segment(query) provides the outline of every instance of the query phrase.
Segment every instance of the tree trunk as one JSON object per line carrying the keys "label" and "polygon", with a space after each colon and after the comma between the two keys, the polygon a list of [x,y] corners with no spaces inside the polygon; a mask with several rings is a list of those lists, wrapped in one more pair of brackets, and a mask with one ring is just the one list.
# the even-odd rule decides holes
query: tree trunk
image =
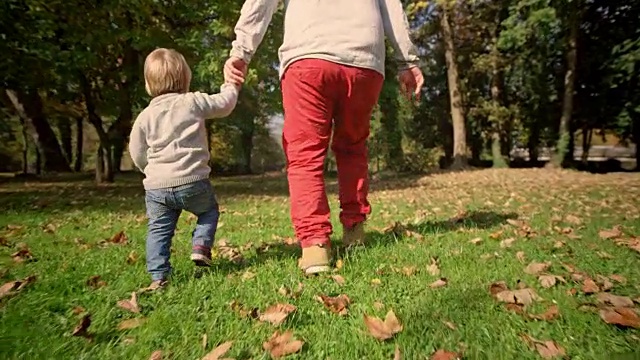
{"label": "tree trunk", "polygon": [[67,117],[62,117],[57,120],[57,125],[60,136],[61,147],[65,157],[67,161],[71,165],[73,158],[72,132],[70,119]]}
{"label": "tree trunk", "polygon": [[29,92],[6,90],[8,97],[19,115],[29,127],[33,128],[32,134],[41,154],[44,158],[44,170],[56,172],[71,172],[69,164],[66,160],[55,134],[48,122],[44,114],[42,100],[40,96],[36,90]]}
{"label": "tree trunk", "polygon": [[505,106],[504,102],[504,86],[503,73],[500,66],[500,52],[498,48],[498,39],[500,35],[500,27],[503,20],[508,15],[506,5],[500,4],[501,7],[496,11],[495,18],[495,22],[493,32],[491,56],[491,66],[492,72],[490,93],[491,95],[492,108],[493,112],[491,121],[492,125],[491,144],[492,159],[494,168],[504,168],[508,166],[507,162],[502,153],[501,134],[502,123],[504,120],[504,113],[502,110]]}
{"label": "tree trunk", "polygon": [[451,109],[451,116],[453,124],[453,163],[450,168],[457,169],[467,167],[467,150],[465,121],[463,109],[462,96],[459,87],[459,77],[452,31],[449,20],[446,8],[441,8],[440,20],[445,48],[445,57],[447,69],[447,75]]}
{"label": "tree trunk", "polygon": [[75,156],[74,171],[78,172],[82,172],[83,160],[83,144],[84,146],[83,137],[83,130],[84,132],[83,126],[84,120],[82,116],[76,117],[76,149]]}
{"label": "tree trunk", "polygon": [[585,125],[582,129],[582,149],[581,162],[585,165],[587,165],[588,161],[589,153],[593,130]]}
{"label": "tree trunk", "polygon": [[29,169],[28,157],[30,138],[25,120],[19,116],[21,125],[21,131],[23,139],[22,160],[22,174],[27,176]]}
{"label": "tree trunk", "polygon": [[113,172],[120,172],[122,160],[128,138],[132,127],[133,117],[131,95],[131,86],[138,80],[138,52],[129,44],[127,44],[122,62],[122,66],[124,73],[119,85],[119,115],[117,119],[109,129],[108,132],[112,149],[112,162]]}
{"label": "tree trunk", "polygon": [[567,66],[564,83],[563,104],[559,130],[559,137],[556,148],[556,152],[551,160],[551,165],[554,167],[566,166],[573,161],[573,149],[570,148],[571,136],[571,124],[573,109],[574,91],[577,63],[577,39],[579,30],[577,1],[573,1],[569,16],[569,23],[570,29],[567,41],[568,49],[566,56]]}
{"label": "tree trunk", "polygon": [[383,149],[383,155],[386,168],[395,171],[400,171],[404,166],[404,155],[402,147],[402,135],[398,119],[398,111],[399,105],[397,97],[397,90],[395,86],[391,86],[381,93],[381,98],[379,102],[381,114],[381,120],[382,132],[384,140]]}
{"label": "tree trunk", "polygon": [[530,129],[530,133],[528,141],[529,163],[532,167],[536,166],[538,162],[539,153],[538,149],[539,145],[540,129],[538,121],[532,121]]}
{"label": "tree trunk", "polygon": [[36,146],[36,162],[35,167],[36,167],[35,171],[36,175],[40,176],[42,173],[42,159],[40,149],[39,150]]}
{"label": "tree trunk", "polygon": [[250,117],[244,121],[247,121],[247,126],[242,128],[242,131],[240,135],[241,139],[241,144],[244,158],[243,165],[242,174],[252,174],[251,162],[253,146],[253,138],[255,127],[255,121],[251,115]]}
{"label": "tree trunk", "polygon": [[100,144],[96,158],[96,180],[98,183],[114,181],[114,174],[110,148],[111,148],[110,140],[108,134],[104,129],[102,120],[96,111],[95,102],[91,89],[91,85],[84,74],[80,74],[79,78],[84,98],[89,121],[94,127],[100,139]]}
{"label": "tree trunk", "polygon": [[636,171],[640,171],[640,113],[634,113],[632,116],[632,132],[633,140],[635,144]]}

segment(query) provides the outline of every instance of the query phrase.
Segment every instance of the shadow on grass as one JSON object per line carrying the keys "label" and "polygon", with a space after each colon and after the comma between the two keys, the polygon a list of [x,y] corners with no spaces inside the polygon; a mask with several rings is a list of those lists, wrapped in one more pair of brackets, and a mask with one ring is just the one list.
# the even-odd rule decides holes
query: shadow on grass
{"label": "shadow on grass", "polygon": [[[440,221],[427,221],[416,225],[398,226],[385,231],[376,230],[367,232],[367,246],[347,248],[339,241],[332,242],[332,253],[334,259],[340,258],[340,254],[346,253],[365,252],[370,248],[382,246],[391,246],[398,242],[406,241],[411,237],[406,235],[406,231],[414,232],[428,238],[430,235],[456,231],[462,228],[488,229],[506,223],[508,219],[518,218],[516,213],[499,213],[491,211],[478,210],[470,212],[462,216]],[[259,252],[242,263],[233,263],[229,261],[219,261],[213,268],[201,271],[196,277],[200,277],[210,272],[232,273],[241,271],[246,268],[258,265],[269,260],[296,259],[300,254],[300,247],[296,244],[270,243],[267,250]]]}

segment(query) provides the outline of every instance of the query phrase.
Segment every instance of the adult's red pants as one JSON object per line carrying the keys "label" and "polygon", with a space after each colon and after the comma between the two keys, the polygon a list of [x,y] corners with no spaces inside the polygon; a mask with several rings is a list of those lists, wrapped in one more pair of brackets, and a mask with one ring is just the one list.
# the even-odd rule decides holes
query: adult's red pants
{"label": "adult's red pants", "polygon": [[281,84],[284,110],[283,145],[287,161],[287,172],[290,195],[291,216],[297,238],[302,248],[320,244],[328,244],[332,229],[329,206],[326,194],[323,173],[325,157],[331,141],[331,148],[336,158],[339,184],[340,220],[347,229],[365,220],[371,209],[368,199],[368,158],[366,141],[369,135],[371,114],[381,91],[383,76],[374,70],[354,67],[317,59],[302,59],[291,64],[284,73]]}

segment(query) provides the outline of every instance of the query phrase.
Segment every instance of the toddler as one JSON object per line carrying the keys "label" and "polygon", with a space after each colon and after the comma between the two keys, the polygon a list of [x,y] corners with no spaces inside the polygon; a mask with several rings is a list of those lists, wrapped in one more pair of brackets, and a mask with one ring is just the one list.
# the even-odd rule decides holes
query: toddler
{"label": "toddler", "polygon": [[236,84],[226,83],[222,85],[220,93],[213,95],[197,92],[189,92],[191,71],[184,57],[175,50],[159,48],[147,55],[144,66],[145,87],[152,100],[136,119],[130,135],[129,150],[135,166],[145,174],[144,184],[148,229],[146,244],[147,269],[152,279],[151,288],[159,288],[165,285],[171,272],[170,257],[171,244],[177,222],[182,209],[197,215],[197,223],[192,234],[192,249],[191,260],[198,266],[211,266],[211,251],[219,217],[219,208],[209,178],[209,150],[204,119],[227,117],[236,105],[239,88]]}

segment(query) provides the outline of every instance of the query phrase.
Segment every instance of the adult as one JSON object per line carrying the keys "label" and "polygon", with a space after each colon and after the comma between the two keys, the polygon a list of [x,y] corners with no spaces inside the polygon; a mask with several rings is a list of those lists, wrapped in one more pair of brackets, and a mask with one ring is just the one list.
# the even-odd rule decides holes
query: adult
{"label": "adult", "polygon": [[[336,158],[339,184],[340,218],[344,230],[343,241],[346,246],[363,243],[365,238],[364,222],[371,209],[368,199],[368,160],[366,143],[369,133],[371,114],[380,94],[385,72],[385,34],[391,42],[396,58],[400,62],[399,77],[403,90],[410,98],[413,93],[418,97],[424,80],[419,68],[417,50],[410,40],[408,22],[400,0],[285,0],[284,41],[279,51],[281,87],[284,112],[283,145],[287,161],[287,174],[289,183],[291,214],[296,236],[302,248],[302,255],[298,264],[307,275],[330,270],[330,236],[332,232],[329,206],[325,190],[323,167],[333,128],[331,148]],[[246,0],[235,28],[236,39],[224,68],[225,80],[242,83],[251,59],[262,40],[273,15],[279,4],[279,0]]]}

